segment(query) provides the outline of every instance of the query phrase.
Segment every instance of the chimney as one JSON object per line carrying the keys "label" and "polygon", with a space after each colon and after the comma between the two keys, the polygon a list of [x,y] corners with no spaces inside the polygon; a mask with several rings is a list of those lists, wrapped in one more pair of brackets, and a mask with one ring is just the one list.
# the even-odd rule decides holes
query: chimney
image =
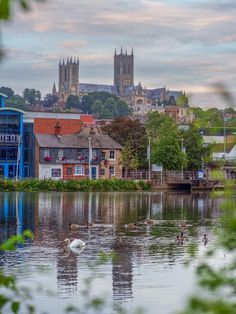
{"label": "chimney", "polygon": [[61,134],[61,126],[59,121],[58,120],[55,126],[55,135],[60,136]]}

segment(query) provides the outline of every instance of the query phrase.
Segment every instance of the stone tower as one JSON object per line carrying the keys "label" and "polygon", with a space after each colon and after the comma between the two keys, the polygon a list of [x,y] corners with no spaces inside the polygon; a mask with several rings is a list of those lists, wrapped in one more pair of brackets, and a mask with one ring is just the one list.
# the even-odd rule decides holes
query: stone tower
{"label": "stone tower", "polygon": [[66,101],[69,95],[78,95],[79,91],[78,82],[79,84],[79,59],[72,59],[72,56],[70,59],[68,58],[66,63],[65,64],[64,60],[59,62],[59,82],[58,86],[59,96],[61,100]]}
{"label": "stone tower", "polygon": [[120,96],[124,95],[126,88],[134,85],[134,61],[133,48],[130,55],[127,54],[127,49],[125,53],[124,54],[121,47],[121,49],[120,54],[117,54],[115,49],[114,60],[114,84],[116,87]]}

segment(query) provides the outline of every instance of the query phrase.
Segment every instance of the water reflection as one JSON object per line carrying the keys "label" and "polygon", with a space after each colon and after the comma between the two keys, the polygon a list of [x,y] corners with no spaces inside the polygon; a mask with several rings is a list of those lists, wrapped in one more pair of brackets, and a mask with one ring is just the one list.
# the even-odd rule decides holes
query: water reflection
{"label": "water reflection", "polygon": [[[180,231],[179,225],[186,223],[190,226],[187,231],[190,238],[197,243],[201,243],[202,234],[211,230],[211,224],[219,216],[219,205],[223,199],[213,199],[206,193],[194,193],[196,194],[174,192],[110,193],[12,193],[0,193],[0,218],[1,242],[16,233],[20,233],[26,229],[31,229],[35,236],[34,242],[30,243],[28,247],[19,250],[6,258],[5,253],[0,255],[2,265],[22,263],[26,262],[25,255],[27,255],[27,263],[34,265],[50,265],[56,269],[56,278],[51,275],[48,279],[48,284],[55,281],[59,298],[69,298],[76,295],[82,286],[81,276],[79,270],[88,271],[88,262],[93,262],[101,250],[108,252],[114,251],[119,255],[119,259],[112,263],[110,276],[108,269],[106,271],[109,276],[106,285],[112,284],[113,300],[120,301],[130,300],[134,298],[134,291],[138,294],[137,287],[142,273],[137,276],[137,269],[144,267],[145,271],[154,270],[159,269],[159,275],[166,269],[175,269],[179,263],[183,263],[183,257],[186,251],[186,246],[177,247],[175,243],[176,233]],[[63,242],[64,238],[80,238],[86,242],[86,249],[82,252],[73,252],[65,248]],[[153,219],[157,221],[157,226],[142,226],[141,231],[133,230],[125,230],[124,225],[130,223],[142,223],[145,219]],[[79,230],[69,230],[69,223],[75,223],[80,225]],[[142,279],[141,289],[149,286],[148,279]],[[156,290],[160,285],[159,280],[155,280]],[[153,295],[153,306],[157,300]],[[35,274],[26,274],[32,278]],[[165,280],[172,282],[171,278]]]}

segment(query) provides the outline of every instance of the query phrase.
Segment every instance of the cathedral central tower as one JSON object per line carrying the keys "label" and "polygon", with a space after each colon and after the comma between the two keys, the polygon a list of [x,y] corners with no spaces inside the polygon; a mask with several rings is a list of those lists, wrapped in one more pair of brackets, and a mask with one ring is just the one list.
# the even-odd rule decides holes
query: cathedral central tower
{"label": "cathedral central tower", "polygon": [[134,85],[134,61],[133,48],[130,55],[127,54],[127,49],[125,53],[124,54],[121,47],[121,51],[120,54],[117,54],[115,49],[114,60],[114,85],[117,89],[120,96],[124,95],[126,88],[127,88]]}

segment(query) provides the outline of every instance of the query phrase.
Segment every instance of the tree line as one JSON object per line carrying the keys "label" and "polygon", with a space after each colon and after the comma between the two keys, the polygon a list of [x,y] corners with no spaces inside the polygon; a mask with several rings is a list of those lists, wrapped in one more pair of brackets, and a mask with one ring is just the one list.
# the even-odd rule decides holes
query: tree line
{"label": "tree line", "polygon": [[[69,96],[65,104],[65,110],[68,111],[75,110],[82,113],[89,114],[93,114],[95,118],[102,119],[113,119],[117,117],[122,117],[127,116],[131,114],[131,110],[129,106],[125,101],[121,100],[116,96],[106,92],[94,92],[79,98],[78,96],[72,95]],[[17,108],[23,110],[32,110],[35,105],[40,105],[46,108],[53,109],[53,106],[57,104],[59,100],[59,96],[52,94],[46,94],[43,98],[40,91],[36,89],[32,88],[31,89],[27,88],[24,89],[22,96],[16,94],[12,88],[2,86],[0,88],[0,92],[7,96],[6,105]]]}
{"label": "tree line", "polygon": [[150,158],[152,164],[158,164],[163,166],[164,170],[179,170],[183,169],[188,170],[197,170],[202,168],[202,164],[210,160],[212,149],[211,145],[205,145],[201,134],[195,125],[191,125],[185,130],[181,130],[175,121],[171,118],[163,113],[154,112],[149,114],[145,126],[141,124],[140,120],[126,117],[127,118],[117,118],[109,124],[102,127],[102,130],[123,146],[122,153],[122,164],[127,170],[131,170],[148,167],[147,150],[148,143],[150,142],[150,150],[151,154]]}

